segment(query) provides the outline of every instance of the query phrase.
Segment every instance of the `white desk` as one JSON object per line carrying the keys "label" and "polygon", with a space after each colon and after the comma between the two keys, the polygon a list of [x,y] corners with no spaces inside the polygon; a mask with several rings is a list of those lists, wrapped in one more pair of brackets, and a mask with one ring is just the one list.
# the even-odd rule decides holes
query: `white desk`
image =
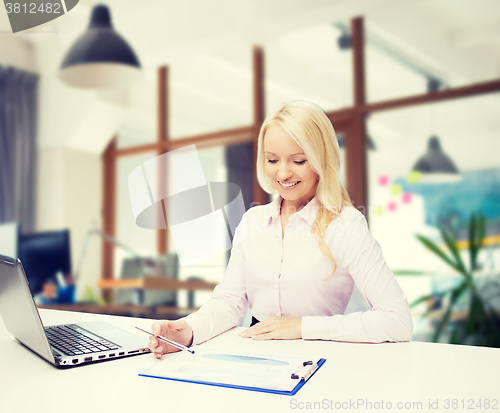
{"label": "white desk", "polygon": [[[295,396],[285,396],[139,377],[138,374],[156,363],[168,362],[166,357],[160,362],[149,354],[64,370],[57,369],[22,346],[8,333],[0,318],[0,411],[5,413],[24,412],[166,412],[249,412],[256,413],[298,411],[310,411],[316,401],[316,411],[345,411],[349,410],[366,411],[387,410],[387,402],[392,403],[392,409],[397,410],[398,402],[403,403],[401,411],[500,411],[500,349],[495,349],[415,342],[389,344],[362,344],[316,341],[278,341],[256,342],[238,337],[236,328],[204,344],[206,346],[235,346],[249,350],[290,353],[312,352],[321,354],[328,361]],[[41,310],[44,325],[101,319],[123,326],[133,324],[149,328],[152,322],[148,320],[48,310]],[[478,400],[497,399],[496,410],[483,408],[467,409],[470,403],[469,399],[474,399],[474,407]],[[446,399],[458,399],[457,409],[445,409]],[[421,403],[420,409],[416,406],[404,410],[404,403]],[[438,403],[439,409],[429,409],[429,401]],[[462,409],[462,399],[466,408]]]}

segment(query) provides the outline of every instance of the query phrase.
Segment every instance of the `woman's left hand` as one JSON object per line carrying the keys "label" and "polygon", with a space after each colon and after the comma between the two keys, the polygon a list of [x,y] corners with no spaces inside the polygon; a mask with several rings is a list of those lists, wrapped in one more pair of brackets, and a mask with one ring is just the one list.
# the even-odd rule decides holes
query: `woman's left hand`
{"label": "woman's left hand", "polygon": [[301,333],[301,319],[281,318],[273,317],[261,322],[260,322],[240,333],[240,336],[246,338],[251,338],[255,340],[286,339],[298,339],[302,338]]}

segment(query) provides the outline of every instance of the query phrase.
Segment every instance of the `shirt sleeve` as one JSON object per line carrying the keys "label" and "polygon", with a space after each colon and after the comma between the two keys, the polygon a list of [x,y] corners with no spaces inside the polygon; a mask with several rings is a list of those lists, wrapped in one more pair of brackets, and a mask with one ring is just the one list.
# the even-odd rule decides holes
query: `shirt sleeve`
{"label": "shirt sleeve", "polygon": [[359,290],[372,309],[365,312],[358,312],[346,315],[320,316],[308,316],[302,318],[302,338],[307,339],[321,339],[352,342],[373,342],[371,343],[409,341],[412,335],[413,325],[411,314],[405,293],[398,284],[392,272],[387,265],[384,258],[380,247],[369,231],[366,220],[360,212],[353,208],[348,208],[352,210],[344,217],[340,217],[344,235],[337,251],[339,256],[335,257],[338,265],[342,265],[353,279]]}
{"label": "shirt sleeve", "polygon": [[247,305],[246,285],[245,281],[244,268],[245,259],[241,243],[245,237],[247,232],[247,222],[246,215],[244,215],[240,224],[236,229],[229,261],[224,277],[223,282],[215,288],[209,300],[196,312],[187,316],[185,319],[192,326],[194,335],[193,340],[193,345],[201,343],[236,326],[239,321],[243,316]]}

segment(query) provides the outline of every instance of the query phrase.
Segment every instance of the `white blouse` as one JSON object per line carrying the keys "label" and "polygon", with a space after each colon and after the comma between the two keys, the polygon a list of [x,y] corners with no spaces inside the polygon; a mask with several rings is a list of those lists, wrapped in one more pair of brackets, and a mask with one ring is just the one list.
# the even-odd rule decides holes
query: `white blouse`
{"label": "white blouse", "polygon": [[[315,198],[299,211],[291,215],[283,237],[280,216],[281,196],[270,204],[251,208],[244,215],[234,237],[230,260],[222,283],[215,288],[211,297],[201,309],[185,318],[194,330],[194,345],[205,341],[235,326],[243,315],[248,302],[252,315],[261,322],[271,317],[301,318],[302,339],[316,339],[357,342],[409,341],[412,334],[413,324],[406,296],[386,263],[379,245],[370,233],[364,216],[354,207],[344,207],[339,217],[332,221],[326,230],[324,240],[336,260],[337,268],[334,274],[328,278],[334,267],[333,263],[321,253],[318,240],[310,233],[319,208],[319,201]],[[343,315],[355,284],[370,306],[372,310]]]}

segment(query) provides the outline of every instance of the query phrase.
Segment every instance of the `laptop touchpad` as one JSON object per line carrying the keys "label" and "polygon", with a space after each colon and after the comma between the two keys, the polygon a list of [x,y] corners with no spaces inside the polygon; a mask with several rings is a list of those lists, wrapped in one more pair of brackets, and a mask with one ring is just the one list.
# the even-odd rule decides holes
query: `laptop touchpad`
{"label": "laptop touchpad", "polygon": [[109,339],[115,338],[126,337],[130,334],[125,331],[120,329],[108,323],[99,321],[89,322],[78,323],[78,325],[92,333],[102,336]]}
{"label": "laptop touchpad", "polygon": [[122,347],[126,347],[143,348],[147,347],[147,343],[148,341],[146,337],[142,337],[122,329],[110,323],[99,321],[92,322],[86,322],[78,323],[78,325],[87,330]]}

